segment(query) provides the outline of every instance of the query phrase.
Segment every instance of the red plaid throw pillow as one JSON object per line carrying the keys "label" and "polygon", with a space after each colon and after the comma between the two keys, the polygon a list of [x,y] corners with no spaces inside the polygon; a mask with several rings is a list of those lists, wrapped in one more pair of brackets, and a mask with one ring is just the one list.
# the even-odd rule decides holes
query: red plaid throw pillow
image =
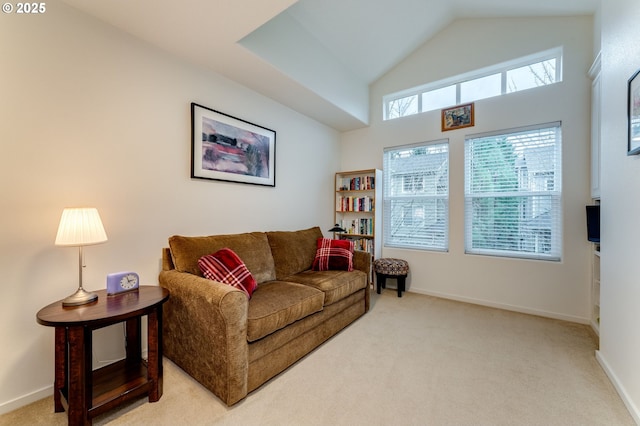
{"label": "red plaid throw pillow", "polygon": [[242,260],[230,248],[224,248],[214,253],[202,257],[198,260],[198,264],[203,274],[206,278],[230,285],[241,290],[250,298],[253,292],[257,288],[257,284],[254,278]]}
{"label": "red plaid throw pillow", "polygon": [[317,243],[317,249],[316,256],[313,263],[312,269],[316,271],[335,270],[340,270],[353,271],[353,259],[354,243],[350,240],[334,240],[327,238],[318,238]]}

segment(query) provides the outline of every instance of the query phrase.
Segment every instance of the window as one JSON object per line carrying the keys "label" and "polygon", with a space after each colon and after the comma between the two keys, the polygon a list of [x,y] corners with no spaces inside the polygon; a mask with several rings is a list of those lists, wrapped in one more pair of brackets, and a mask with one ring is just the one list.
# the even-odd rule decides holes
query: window
{"label": "window", "polygon": [[552,260],[561,260],[561,127],[559,122],[504,133],[470,136],[465,140],[465,247],[467,253]]}
{"label": "window", "polygon": [[487,98],[504,95],[515,92],[548,85],[562,81],[562,48],[556,48],[465,74],[437,82],[417,87],[393,94],[388,95],[383,98],[384,110],[384,119],[389,120]]}
{"label": "window", "polygon": [[422,93],[422,99],[421,110],[424,111],[440,109],[456,104],[456,85],[452,85],[443,88],[437,89]]}
{"label": "window", "polygon": [[384,245],[393,247],[427,249],[447,251],[448,247],[448,206],[449,164],[448,141],[437,141],[437,142],[390,148],[384,150],[384,179],[383,192],[384,214]]}
{"label": "window", "polygon": [[551,59],[513,69],[506,72],[507,92],[510,93],[555,83],[558,79],[558,70],[556,57]]}
{"label": "window", "polygon": [[467,103],[477,100],[502,95],[501,88],[502,75],[499,73],[471,80],[460,83],[460,103]]}
{"label": "window", "polygon": [[397,118],[418,113],[419,109],[418,100],[418,95],[414,95],[394,100],[389,102],[388,107],[387,115],[391,118]]}

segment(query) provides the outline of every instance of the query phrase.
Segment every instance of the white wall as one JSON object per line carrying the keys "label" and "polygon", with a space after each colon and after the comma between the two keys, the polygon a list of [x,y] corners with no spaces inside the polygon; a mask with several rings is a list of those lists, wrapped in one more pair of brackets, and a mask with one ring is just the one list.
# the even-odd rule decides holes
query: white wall
{"label": "white wall", "polygon": [[[371,89],[371,124],[369,128],[343,134],[342,170],[382,167],[382,152],[384,147],[448,138],[450,145],[450,245],[448,253],[383,248],[383,256],[404,258],[410,263],[409,290],[429,294],[586,323],[589,317],[589,277],[590,273],[589,246],[586,240],[585,205],[589,203],[589,158],[590,82],[586,74],[592,62],[593,19],[589,17],[522,19],[480,19],[456,21],[424,45],[373,85]],[[549,122],[562,120],[563,150],[563,253],[561,262],[551,262],[511,259],[464,254],[464,135]],[[564,82],[546,87],[475,102],[475,127],[446,132],[440,132],[440,111],[433,111],[383,123],[381,99],[383,95],[549,49],[558,46],[564,46]]]}
{"label": "white wall", "polygon": [[640,67],[640,31],[637,26],[640,19],[640,3],[636,0],[608,0],[602,8],[602,90],[601,163],[602,241],[601,248],[601,300],[600,347],[598,358],[613,381],[635,419],[640,425],[640,370],[637,363],[640,358],[640,335],[638,331],[640,323],[640,264],[637,259],[640,248],[640,229],[637,224],[640,213],[640,156],[627,156],[627,81]]}
{"label": "white wall", "polygon": [[[215,74],[180,61],[59,2],[48,1],[46,14],[39,16],[0,15],[0,269],[2,273],[0,299],[0,414],[51,392],[53,380],[53,329],[36,324],[36,312],[42,307],[73,292],[77,287],[77,249],[56,247],[53,243],[63,207],[85,205],[98,207],[109,238],[108,243],[86,248],[85,287],[91,290],[104,288],[106,273],[132,269],[140,274],[143,284],[157,285],[161,251],[172,234],[196,235],[252,231],[293,230],[318,225],[326,229],[332,225],[333,173],[337,171],[339,135],[333,130]],[[196,102],[277,131],[276,188],[190,179],[190,102]],[[111,343],[95,339],[102,359],[118,352]]]}

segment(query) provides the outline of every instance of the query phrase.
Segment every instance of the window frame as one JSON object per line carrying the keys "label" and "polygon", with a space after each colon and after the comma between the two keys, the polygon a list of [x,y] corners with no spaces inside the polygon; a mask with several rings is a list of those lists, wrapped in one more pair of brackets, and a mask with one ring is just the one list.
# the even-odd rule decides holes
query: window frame
{"label": "window frame", "polygon": [[[536,125],[466,136],[464,151],[464,186],[465,224],[464,228],[465,242],[465,254],[488,255],[509,258],[519,258],[552,261],[561,261],[563,248],[562,167],[562,123],[560,121]],[[494,192],[488,191],[470,191],[470,173],[469,145],[475,140],[493,137],[507,137],[545,129],[555,129],[556,135],[554,139],[553,153],[554,163],[553,170],[537,170],[529,171],[525,163],[526,181],[527,191],[519,190]],[[527,218],[524,213],[534,211],[544,198],[551,207],[552,213],[549,218],[551,225],[550,232],[551,248],[549,253],[543,253],[536,251],[512,250],[493,248],[481,248],[473,247],[474,217],[473,200],[484,199],[492,199],[525,198],[524,202],[519,202],[519,208],[526,207],[518,212],[518,224],[542,216],[541,214]],[[547,242],[534,238],[535,246]],[[521,174],[515,173],[518,177],[520,187]],[[516,166],[513,171],[522,171]]]}
{"label": "window frame", "polygon": [[[422,102],[424,94],[455,86],[456,90],[455,104],[442,106],[445,108],[463,103],[461,87],[464,83],[494,75],[501,74],[501,93],[498,95],[469,100],[465,98],[465,102],[470,102],[491,97],[507,95],[534,88],[509,91],[507,81],[507,72],[526,66],[538,64],[552,59],[556,60],[555,77],[555,82],[536,87],[544,87],[548,85],[562,82],[562,68],[563,50],[561,46],[551,49],[526,56],[449,78],[419,86],[397,92],[383,96],[383,121],[391,120],[437,110],[442,108],[423,110]],[[408,114],[392,115],[391,106],[395,103],[416,96],[417,103],[416,112]]]}
{"label": "window frame", "polygon": [[[449,208],[450,186],[450,146],[448,138],[432,141],[385,148],[383,156],[383,243],[385,247],[445,252],[449,251]],[[391,233],[394,228],[391,224],[394,219],[391,210],[394,202],[398,202],[398,209],[404,222],[408,202],[417,201],[418,209],[422,206],[434,210],[436,219],[443,216],[444,223],[434,227],[432,234],[426,234],[421,237],[412,236],[408,237],[394,237]],[[415,168],[392,174],[389,164],[389,155],[415,149],[428,148],[440,150],[433,155],[440,155],[446,153],[446,173],[438,178],[436,171],[426,168],[422,170]],[[399,179],[401,183],[398,194],[391,195],[392,188],[391,179]],[[427,185],[427,174],[434,176],[431,187]],[[408,185],[412,188],[417,184],[421,191],[408,191]],[[446,188],[442,188],[442,180],[445,176]],[[421,179],[416,180],[416,176],[424,172]],[[422,219],[426,226],[426,216],[424,213]],[[406,181],[409,176],[413,176],[410,182]],[[412,215],[410,220],[414,220],[416,216]],[[440,214],[443,207],[445,213]],[[410,238],[415,241],[407,242]],[[419,239],[422,243],[415,243]],[[428,189],[433,189],[432,194]],[[408,227],[414,227],[413,223]],[[443,242],[437,245],[436,242]]]}

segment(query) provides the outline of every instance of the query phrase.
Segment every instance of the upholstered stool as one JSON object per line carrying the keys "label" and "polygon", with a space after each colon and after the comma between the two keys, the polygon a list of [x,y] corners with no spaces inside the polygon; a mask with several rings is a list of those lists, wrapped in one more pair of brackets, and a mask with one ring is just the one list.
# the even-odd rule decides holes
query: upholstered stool
{"label": "upholstered stool", "polygon": [[380,294],[381,288],[385,288],[386,280],[388,278],[397,278],[397,291],[398,297],[402,297],[402,292],[405,291],[405,280],[409,270],[409,266],[407,261],[401,259],[389,258],[382,258],[374,260],[374,270],[376,274],[377,289],[377,293]]}

